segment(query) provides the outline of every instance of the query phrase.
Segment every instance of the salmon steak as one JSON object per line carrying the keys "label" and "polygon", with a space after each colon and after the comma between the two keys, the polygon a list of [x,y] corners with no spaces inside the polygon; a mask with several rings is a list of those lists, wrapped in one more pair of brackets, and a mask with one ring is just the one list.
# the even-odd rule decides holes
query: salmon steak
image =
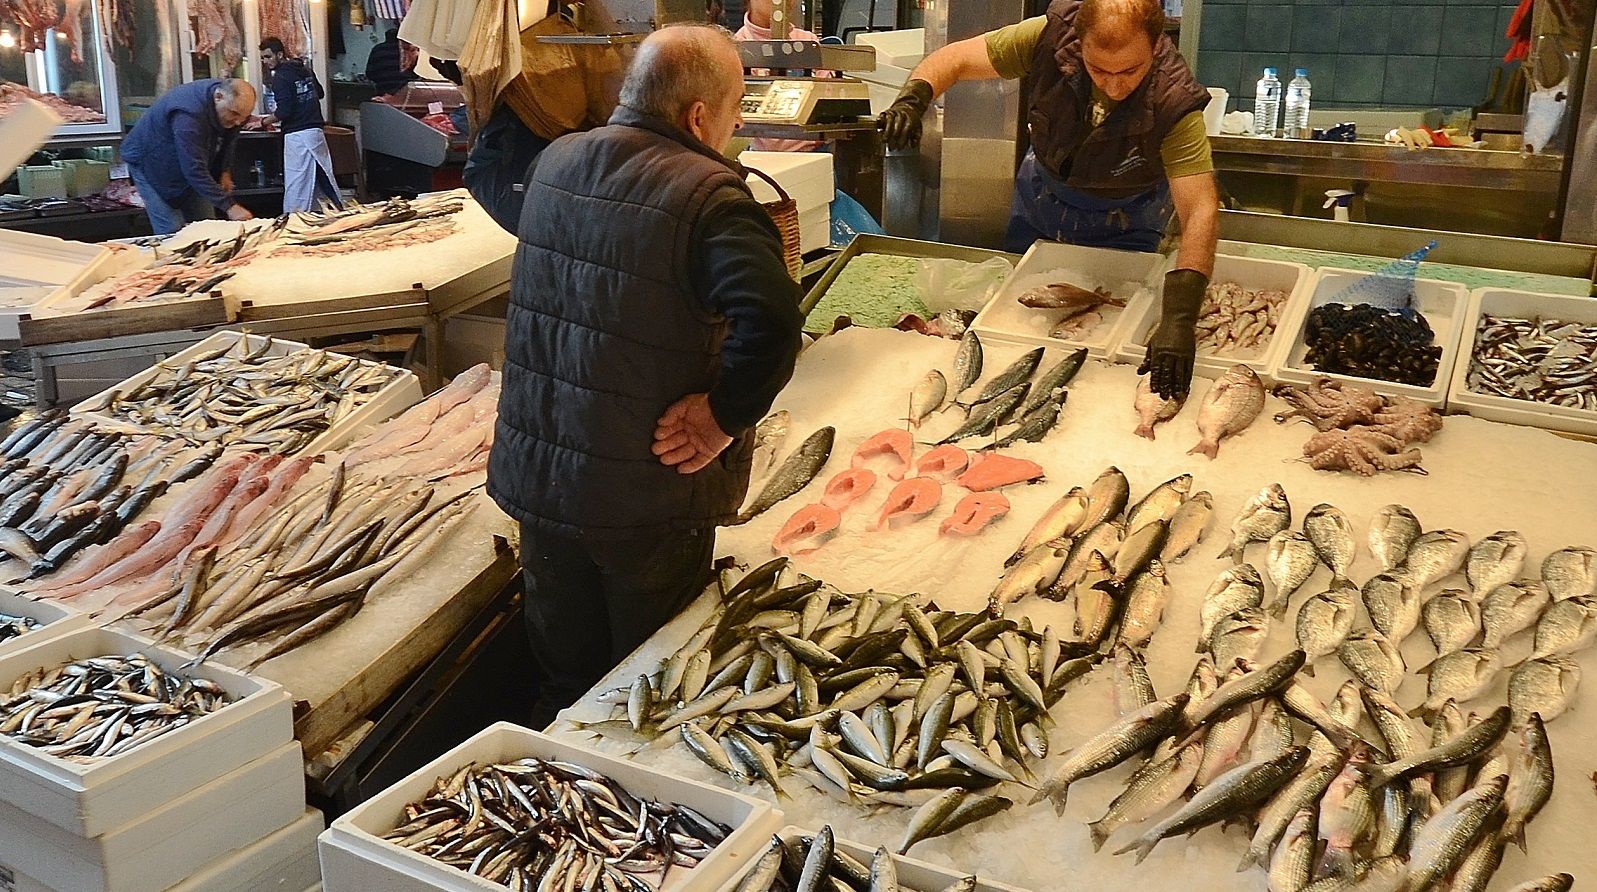
{"label": "salmon steak", "polygon": [[862,467],[866,461],[877,456],[891,455],[897,458],[897,466],[888,472],[889,479],[902,480],[909,468],[912,460],[913,440],[909,430],[889,428],[867,439],[856,448],[851,463],[851,467],[857,469]]}
{"label": "salmon steak", "polygon": [[815,551],[826,544],[835,534],[841,522],[841,516],[838,510],[822,504],[810,504],[801,508],[792,515],[772,540],[772,551],[780,555],[804,555]]}
{"label": "salmon steak", "polygon": [[956,506],[953,512],[940,526],[940,535],[974,536],[1008,513],[1011,507],[1008,499],[999,492],[975,492],[964,497]]}
{"label": "salmon steak", "polygon": [[909,522],[923,517],[936,509],[941,500],[942,486],[936,481],[922,476],[900,482],[888,496],[878,520],[877,530],[887,529],[896,521]]}
{"label": "salmon steak", "polygon": [[877,483],[877,475],[869,469],[857,468],[841,472],[829,480],[823,492],[822,504],[838,512],[842,512],[869,493]]}
{"label": "salmon steak", "polygon": [[1043,478],[1044,470],[1038,463],[999,454],[985,454],[978,457],[968,470],[957,478],[958,485],[973,492],[984,492],[1015,484],[1033,482]]}

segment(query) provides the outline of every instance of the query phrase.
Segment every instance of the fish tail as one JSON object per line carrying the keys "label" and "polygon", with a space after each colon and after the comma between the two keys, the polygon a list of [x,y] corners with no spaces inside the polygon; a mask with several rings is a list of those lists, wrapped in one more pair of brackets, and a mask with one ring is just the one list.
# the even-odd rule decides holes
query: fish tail
{"label": "fish tail", "polygon": [[1141,864],[1157,845],[1160,840],[1158,837],[1150,839],[1143,837],[1115,854],[1121,854],[1135,849],[1136,853],[1136,863]]}
{"label": "fish tail", "polygon": [[1242,872],[1252,867],[1265,865],[1264,853],[1257,851],[1255,847],[1250,846],[1243,856],[1236,868],[1237,872]]}
{"label": "fish tail", "polygon": [[1217,441],[1202,440],[1186,453],[1189,454],[1202,454],[1212,460],[1217,458],[1219,445]]}
{"label": "fish tail", "polygon": [[1136,428],[1134,432],[1137,436],[1153,441],[1156,439],[1153,426],[1147,423],[1141,423]]}
{"label": "fish tail", "polygon": [[1092,844],[1095,852],[1100,852],[1111,833],[1100,826],[1105,822],[1101,820],[1096,822],[1092,822],[1087,825],[1089,829]]}
{"label": "fish tail", "polygon": [[1514,828],[1511,831],[1505,828],[1504,835],[1511,839],[1521,850],[1524,853],[1528,852],[1525,835],[1525,824],[1516,820]]}

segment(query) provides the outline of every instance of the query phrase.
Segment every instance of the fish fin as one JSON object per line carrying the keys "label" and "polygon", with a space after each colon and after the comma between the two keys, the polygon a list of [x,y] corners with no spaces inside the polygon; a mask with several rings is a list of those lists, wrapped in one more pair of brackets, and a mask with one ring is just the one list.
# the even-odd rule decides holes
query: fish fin
{"label": "fish fin", "polygon": [[1305,662],[1301,670],[1307,677],[1315,677],[1315,671],[1312,662],[1306,661]]}
{"label": "fish fin", "polygon": [[1516,845],[1521,849],[1522,853],[1528,853],[1525,834],[1525,825],[1521,822],[1509,836]]}
{"label": "fish fin", "polygon": [[1102,820],[1095,822],[1089,822],[1088,826],[1092,844],[1095,852],[1100,852],[1103,846],[1111,834],[1101,828]]}
{"label": "fish fin", "polygon": [[1142,837],[1114,854],[1122,854],[1136,850],[1136,863],[1140,864],[1153,850],[1159,842],[1159,838],[1149,839]]}
{"label": "fish fin", "polygon": [[1254,866],[1266,866],[1263,854],[1255,850],[1251,845],[1241,859],[1236,869],[1237,872],[1243,872]]}
{"label": "fish fin", "polygon": [[1212,460],[1218,457],[1218,442],[1211,442],[1204,440],[1199,443],[1189,450],[1187,454],[1202,454]]}

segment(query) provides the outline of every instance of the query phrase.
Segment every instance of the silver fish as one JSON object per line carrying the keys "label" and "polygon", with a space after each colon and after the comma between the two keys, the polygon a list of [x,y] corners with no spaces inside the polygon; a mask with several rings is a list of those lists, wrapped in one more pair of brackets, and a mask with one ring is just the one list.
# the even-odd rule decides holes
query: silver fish
{"label": "silver fish", "polygon": [[983,366],[983,349],[980,339],[974,331],[968,330],[961,338],[954,362],[954,373],[952,383],[953,396],[955,401],[981,377]]}
{"label": "silver fish", "polygon": [[1317,553],[1308,538],[1294,531],[1284,530],[1269,538],[1265,568],[1276,590],[1268,605],[1269,612],[1278,617],[1285,616],[1291,597],[1314,573],[1318,565]]}
{"label": "silver fish", "polygon": [[[1431,730],[1431,747],[1435,748],[1463,734],[1470,727],[1466,718],[1456,702],[1448,701],[1429,719]],[[1468,765],[1439,769],[1433,776],[1433,791],[1438,801],[1443,804],[1452,801],[1467,788],[1470,770]]]}
{"label": "silver fish", "polygon": [[1514,887],[1506,892],[1568,892],[1573,887],[1574,881],[1573,877],[1567,873],[1559,873],[1526,882]]}
{"label": "silver fish", "polygon": [[1039,789],[1033,804],[1046,798],[1053,802],[1057,813],[1063,813],[1070,785],[1079,780],[1105,771],[1125,761],[1172,731],[1179,721],[1188,698],[1184,693],[1151,704],[1135,713],[1124,717],[1073,750],[1056,772]]}
{"label": "silver fish", "polygon": [[1470,764],[1497,746],[1509,729],[1510,715],[1508,707],[1500,707],[1480,722],[1437,744],[1426,750],[1389,762],[1371,766],[1366,773],[1372,786],[1380,787],[1399,779],[1442,768],[1449,768]]}
{"label": "silver fish", "polygon": [[1547,803],[1553,792],[1555,776],[1553,755],[1541,715],[1531,714],[1520,732],[1521,743],[1520,752],[1512,761],[1505,799],[1507,817],[1501,832],[1503,838],[1513,840],[1522,852],[1526,850],[1525,829]]}
{"label": "silver fish", "polygon": [[735,524],[746,523],[782,501],[804,489],[823,469],[830,457],[835,435],[835,428],[826,426],[811,434],[802,445],[776,468],[750,506],[737,517]]}
{"label": "silver fish", "polygon": [[1544,585],[1539,582],[1514,583],[1510,582],[1498,585],[1489,591],[1480,605],[1484,630],[1483,647],[1494,651],[1512,636],[1535,625],[1552,600]]}
{"label": "silver fish", "polygon": [[1543,722],[1550,722],[1566,712],[1578,690],[1582,675],[1581,665],[1571,657],[1560,655],[1527,661],[1514,669],[1508,684],[1508,701],[1515,725],[1524,725],[1533,714],[1539,714]]}
{"label": "silver fish", "polygon": [[1212,459],[1217,458],[1220,441],[1240,433],[1253,423],[1263,409],[1265,398],[1264,386],[1250,366],[1238,364],[1216,379],[1204,397],[1196,420],[1201,439],[1188,454],[1203,454]]}
{"label": "silver fish", "polygon": [[1030,381],[1040,362],[1044,352],[1043,348],[1034,348],[1013,362],[987,383],[979,394],[970,402],[961,402],[956,394],[956,403],[967,408],[994,400],[1022,384]]}
{"label": "silver fish", "polygon": [[767,416],[756,427],[754,437],[754,447],[751,471],[751,479],[760,479],[771,469],[789,434],[791,426],[791,414],[786,410],[780,410]]}
{"label": "silver fish", "polygon": [[1333,752],[1323,757],[1311,755],[1303,770],[1286,785],[1260,813],[1258,826],[1238,867],[1239,872],[1250,866],[1267,864],[1271,850],[1289,829],[1297,814],[1304,809],[1313,810],[1331,783],[1342,771],[1342,758],[1339,752]]}
{"label": "silver fish", "polygon": [[1099,851],[1112,834],[1119,828],[1148,819],[1178,800],[1192,784],[1202,760],[1203,746],[1201,742],[1194,742],[1183,747],[1137,775],[1121,794],[1112,801],[1102,818],[1087,825],[1095,851]]}
{"label": "silver fish", "polygon": [[1582,596],[1559,601],[1550,606],[1537,623],[1532,660],[1556,655],[1577,653],[1597,641],[1597,597]]}
{"label": "silver fish", "polygon": [[1019,561],[1009,568],[989,596],[988,603],[989,613],[995,618],[1002,617],[1007,605],[1030,595],[1040,595],[1055,583],[1064,567],[1068,556],[1066,548],[1046,543],[1034,548]]}
{"label": "silver fish", "polygon": [[1209,646],[1217,666],[1235,665],[1237,658],[1254,661],[1269,635],[1270,619],[1262,608],[1245,608],[1222,618],[1216,625]]}
{"label": "silver fish", "polygon": [[1294,815],[1270,858],[1267,887],[1270,892],[1300,892],[1309,886],[1317,853],[1317,817],[1314,808],[1304,808]]}
{"label": "silver fish", "polygon": [[1495,652],[1479,648],[1467,648],[1441,657],[1423,670],[1429,674],[1426,699],[1422,708],[1427,712],[1438,710],[1448,699],[1466,702],[1480,696],[1492,683],[1502,667]]}
{"label": "silver fish", "polygon": [[1206,592],[1200,610],[1200,633],[1196,650],[1202,653],[1213,636],[1215,627],[1221,619],[1245,608],[1259,608],[1263,602],[1264,586],[1258,571],[1251,564],[1238,564],[1220,573]]}
{"label": "silver fish", "polygon": [[1464,533],[1451,530],[1437,530],[1425,533],[1416,538],[1409,550],[1402,568],[1416,587],[1422,591],[1431,585],[1444,579],[1462,569],[1470,547],[1469,539]]}
{"label": "silver fish", "polygon": [[1324,858],[1326,872],[1352,876],[1355,853],[1375,826],[1375,805],[1371,787],[1365,780],[1369,757],[1367,746],[1355,745],[1349,754],[1341,772],[1331,781],[1320,803],[1320,836],[1326,843]]}
{"label": "silver fish", "polygon": [[1192,831],[1248,810],[1277,791],[1299,771],[1307,758],[1307,749],[1295,747],[1274,759],[1256,760],[1234,768],[1200,791],[1174,814],[1159,822],[1135,841],[1115,853],[1120,854],[1136,850],[1139,864],[1163,838],[1183,832]]}
{"label": "silver fish", "polygon": [[1355,677],[1368,686],[1387,694],[1394,693],[1403,679],[1406,669],[1402,656],[1395,645],[1373,628],[1353,632],[1338,648],[1339,659]]}
{"label": "silver fish", "polygon": [[1083,366],[1088,356],[1088,349],[1082,348],[1070,354],[1039,377],[1030,395],[1021,408],[1021,414],[1029,414],[1047,403],[1056,401],[1056,396],[1066,388]]}
{"label": "silver fish", "polygon": [[1169,600],[1171,589],[1163,563],[1156,559],[1149,562],[1144,571],[1132,579],[1126,591],[1126,598],[1122,613],[1119,640],[1134,647],[1145,647],[1159,626],[1165,607]]}
{"label": "silver fish", "polygon": [[1507,841],[1501,833],[1492,831],[1489,826],[1481,833],[1476,842],[1454,872],[1448,892],[1485,892],[1501,864]]}
{"label": "silver fish", "polygon": [[1582,547],[1570,547],[1548,554],[1541,566],[1541,578],[1555,600],[1565,600],[1573,597],[1597,594],[1597,549]]}
{"label": "silver fish", "polygon": [[1466,592],[1459,590],[1445,590],[1424,603],[1421,610],[1422,618],[1427,635],[1436,649],[1439,657],[1465,648],[1480,634],[1481,620],[1479,608]]}
{"label": "silver fish", "polygon": [[1009,390],[975,405],[966,421],[944,438],[938,441],[936,445],[944,445],[973,437],[990,434],[1011,415],[1024,399],[1029,391],[1029,384],[1022,382]]}
{"label": "silver fish", "polygon": [[1291,509],[1284,489],[1278,484],[1270,484],[1251,499],[1237,516],[1232,525],[1232,538],[1229,547],[1219,556],[1223,559],[1229,557],[1239,564],[1244,560],[1244,548],[1252,542],[1267,542],[1278,533],[1289,528],[1291,520]]}
{"label": "silver fish", "polygon": [[1390,640],[1401,643],[1418,625],[1421,618],[1422,605],[1419,591],[1400,573],[1384,572],[1371,578],[1361,590],[1361,597],[1373,626]]}
{"label": "silver fish", "polygon": [[1038,520],[1022,541],[1021,545],[1005,564],[1012,564],[1024,557],[1034,549],[1045,544],[1063,545],[1069,538],[1080,531],[1088,510],[1088,499],[1086,491],[1076,486],[1049,507]]}
{"label": "silver fish", "polygon": [[1351,524],[1344,513],[1334,506],[1322,503],[1311,509],[1303,520],[1303,529],[1320,559],[1339,578],[1345,578],[1355,556],[1355,546]]}
{"label": "silver fish", "polygon": [[1191,474],[1183,474],[1162,483],[1131,508],[1127,514],[1126,525],[1128,533],[1134,532],[1151,523],[1162,521],[1168,524],[1185,501],[1193,482]]}
{"label": "silver fish", "polygon": [[1090,486],[1087,494],[1088,500],[1088,511],[1079,528],[1089,530],[1101,524],[1118,518],[1129,502],[1130,489],[1128,480],[1119,468],[1112,466],[1101,473]]}
{"label": "silver fish", "polygon": [[1047,596],[1054,600],[1061,600],[1082,581],[1093,564],[1092,555],[1099,554],[1107,561],[1118,553],[1124,533],[1124,528],[1119,522],[1111,521],[1093,526],[1074,540],[1063,567]]}
{"label": "silver fish", "polygon": [[[1226,771],[1235,765],[1248,740],[1252,729],[1253,715],[1251,709],[1238,709],[1228,715],[1216,717],[1207,725],[1203,740],[1204,753],[1197,776],[1194,780],[1194,788],[1200,790],[1213,782]],[[1232,680],[1241,674],[1241,670],[1233,670]]]}
{"label": "silver fish", "polygon": [[1523,535],[1516,531],[1499,531],[1475,543],[1468,553],[1465,567],[1466,577],[1476,598],[1480,598],[1500,586],[1515,580],[1524,566],[1527,554],[1527,546]]}
{"label": "silver fish", "polygon": [[1401,505],[1391,504],[1379,509],[1371,521],[1368,533],[1368,544],[1370,552],[1377,560],[1383,572],[1392,570],[1405,563],[1410,548],[1423,531],[1419,521],[1411,510]]}
{"label": "silver fish", "polygon": [[1194,547],[1203,541],[1213,510],[1212,495],[1206,491],[1195,493],[1178,508],[1170,523],[1165,545],[1161,553],[1161,559],[1167,563],[1178,562]]}
{"label": "silver fish", "polygon": [[1157,699],[1154,689],[1141,653],[1122,642],[1116,645],[1112,653],[1112,663],[1115,669],[1115,680],[1114,695],[1117,713],[1122,716],[1141,710]]}
{"label": "silver fish", "polygon": [[1297,615],[1295,627],[1298,646],[1305,651],[1310,662],[1305,666],[1305,674],[1314,675],[1312,661],[1337,652],[1349,638],[1357,618],[1356,590],[1347,585],[1334,583],[1330,589],[1305,601]]}
{"label": "silver fish", "polygon": [[1407,892],[1419,892],[1431,889],[1460,864],[1486,827],[1489,819],[1501,807],[1507,779],[1500,776],[1485,781],[1450,803],[1416,830],[1410,847],[1411,855],[1408,876],[1402,888]]}
{"label": "silver fish", "polygon": [[948,397],[948,383],[941,371],[934,369],[927,374],[911,393],[910,398],[908,420],[912,426],[917,427],[929,416],[943,407]]}

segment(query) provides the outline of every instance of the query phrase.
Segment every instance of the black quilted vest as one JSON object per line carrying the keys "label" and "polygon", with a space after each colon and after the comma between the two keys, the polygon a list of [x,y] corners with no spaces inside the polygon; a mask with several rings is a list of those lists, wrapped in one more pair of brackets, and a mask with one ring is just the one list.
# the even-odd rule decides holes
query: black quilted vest
{"label": "black quilted vest", "polygon": [[1046,170],[1073,188],[1116,198],[1152,189],[1165,179],[1160,154],[1161,141],[1183,117],[1204,107],[1210,99],[1168,37],[1159,37],[1152,68],[1144,81],[1095,128],[1090,126],[1092,84],[1082,60],[1081,41],[1074,24],[1080,0],[1054,0],[1047,12],[1047,22],[1030,69],[1028,122],[1033,150]]}
{"label": "black quilted vest", "polygon": [[526,193],[513,272],[500,408],[489,468],[489,492],[509,515],[547,531],[590,538],[627,538],[668,530],[709,528],[731,520],[747,492],[751,444],[745,435],[702,472],[687,476],[662,465],[650,451],[657,419],[681,396],[709,391],[717,381],[725,320],[710,312],[689,281],[692,233],[709,195],[730,185],[748,194],[743,171],[674,125],[621,108],[606,127],[559,138],[542,153]]}

